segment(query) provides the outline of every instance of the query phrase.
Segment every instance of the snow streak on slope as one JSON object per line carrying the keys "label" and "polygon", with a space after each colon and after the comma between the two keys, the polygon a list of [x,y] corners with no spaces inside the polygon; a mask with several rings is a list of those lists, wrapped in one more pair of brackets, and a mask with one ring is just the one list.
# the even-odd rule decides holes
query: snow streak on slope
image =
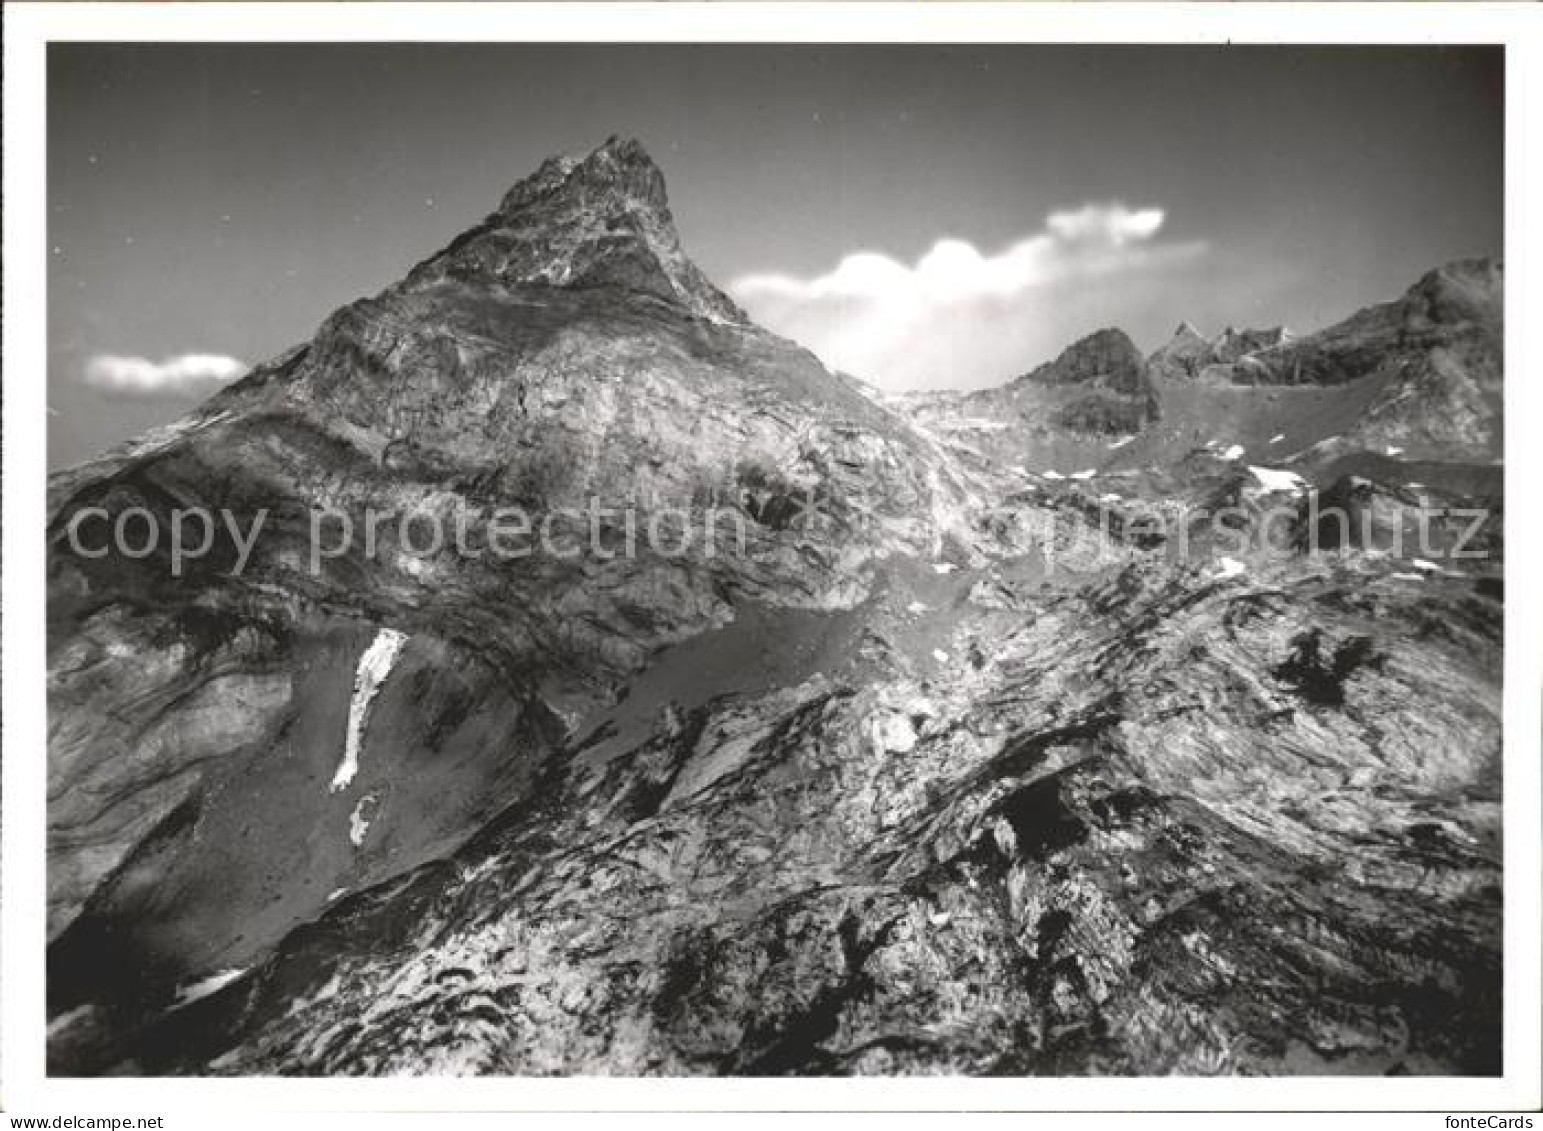
{"label": "snow streak on slope", "polygon": [[173,1009],[179,1009],[214,994],[241,977],[246,973],[245,969],[235,968],[225,968],[192,984],[179,988],[177,996],[172,1006]]}
{"label": "snow streak on slope", "polygon": [[349,714],[344,756],[329,787],[332,793],[348,788],[358,770],[360,749],[369,706],[392,669],[407,638],[405,634],[392,629],[381,629],[368,649],[361,655],[357,668]]}

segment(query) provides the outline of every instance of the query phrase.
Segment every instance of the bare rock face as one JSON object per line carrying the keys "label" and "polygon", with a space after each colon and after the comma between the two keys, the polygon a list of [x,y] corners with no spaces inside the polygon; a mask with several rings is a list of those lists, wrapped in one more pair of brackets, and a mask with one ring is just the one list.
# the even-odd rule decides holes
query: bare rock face
{"label": "bare rock face", "polygon": [[[50,481],[49,1060],[68,1074],[1494,1072],[1500,1051],[1500,522],[1483,527],[1483,560],[1380,552],[1408,501],[1503,508],[1497,469],[1472,457],[1484,423],[1425,418],[1488,395],[1498,273],[1470,265],[1438,272],[1400,301],[1303,340],[1235,337],[1224,349],[1189,332],[1146,361],[1122,332],[1103,330],[1001,390],[881,400],[745,318],[680,251],[659,171],[636,143],[613,140],[582,160],[554,159],[509,191],[495,212],[381,294],[351,304],[188,419]],[[230,514],[208,555],[177,565],[165,541],[144,558],[77,554],[67,528],[88,506],[87,543],[135,507],[166,526],[193,506]],[[1278,375],[1277,354],[1336,359],[1347,379],[1237,386],[1186,368],[1231,349]],[[491,555],[498,509],[571,515],[564,531],[605,551]],[[1305,546],[1310,504],[1343,497],[1377,537]],[[715,511],[729,541],[627,545],[628,531],[666,513],[702,532]],[[1231,548],[1281,509],[1279,554]],[[1426,438],[1418,461],[1367,448],[1393,431]],[[1150,516],[1226,505],[1234,517],[1154,527]],[[459,531],[456,543],[424,548],[431,525]]]}
{"label": "bare rock face", "polygon": [[1236,362],[1240,359],[1263,351],[1281,347],[1292,340],[1291,334],[1282,327],[1240,330],[1229,326],[1209,344],[1212,364],[1227,364]]}
{"label": "bare rock face", "polygon": [[552,159],[509,191],[494,214],[410,274],[409,286],[448,278],[509,286],[543,284],[576,288],[619,286],[679,304],[696,317],[719,322],[745,323],[744,313],[706,279],[681,251],[668,206],[663,175],[637,141],[614,138],[583,160]]}
{"label": "bare rock face", "polygon": [[1318,385],[1376,384],[1379,395],[1356,426],[1353,442],[1364,447],[1398,446],[1423,452],[1442,450],[1480,460],[1498,455],[1503,441],[1501,390],[1503,363],[1503,269],[1490,260],[1464,260],[1427,273],[1398,300],[1363,310],[1343,321],[1307,337],[1213,344],[1213,361],[1199,370],[1201,379],[1245,385]]}
{"label": "bare rock face", "polygon": [[[955,614],[992,633],[989,659],[959,658],[919,679],[904,662],[872,668],[867,685],[817,675],[779,690],[717,698],[602,767],[576,771],[542,804],[518,807],[447,865],[348,900],[253,976],[153,1035],[146,1048],[176,1050],[155,1069],[251,1073],[664,1073],[1490,1071],[1498,1062],[1498,683],[1473,657],[1493,653],[1499,608],[1454,582],[1430,592],[1347,565],[1317,576],[1268,575],[1221,583],[1137,565],[1037,605],[1031,621],[991,609]],[[878,606],[866,610],[873,631],[896,631]]]}
{"label": "bare rock face", "polygon": [[1080,466],[1102,454],[1107,446],[1143,432],[1162,417],[1162,407],[1146,363],[1127,334],[1116,329],[1103,329],[1077,341],[1052,360],[1002,386],[969,393],[929,393],[898,396],[891,401],[970,465],[984,456],[985,472],[1006,466],[1071,461]]}
{"label": "bare rock face", "polygon": [[[913,428],[794,346],[742,321],[678,251],[658,171],[635,144],[611,142],[582,162],[551,164],[512,191],[496,215],[393,287],[329,316],[311,341],[255,371],[187,421],[54,481],[50,536],[52,1000],[57,1011],[97,1010],[83,1047],[98,1049],[208,973],[245,967],[344,893],[388,879],[445,853],[530,789],[583,720],[605,708],[655,652],[731,618],[737,601],[835,608],[862,598],[876,554],[928,551],[955,523],[962,492]],[[148,558],[79,556],[66,538],[72,517],[97,506],[86,540],[97,546],[117,517],[138,507],[168,531],[179,513],[204,508],[254,537],[238,576],[239,546],[222,528],[214,552],[175,571],[166,537]],[[357,778],[347,790],[328,791],[344,747],[356,662],[374,636],[387,630],[407,637],[400,665],[380,689]],[[597,534],[605,555],[490,557],[497,511],[512,505],[534,516],[570,513],[560,545]],[[657,515],[698,544],[626,555],[623,548]],[[712,529],[723,548],[707,550],[708,508],[725,510]]]}
{"label": "bare rock face", "polygon": [[1504,500],[1499,475],[1470,476],[1467,483],[1439,474],[1448,468],[1429,467],[1437,487],[1412,480],[1396,466],[1363,458],[1346,460],[1327,469],[1322,478],[1326,485],[1303,500],[1297,541],[1331,551],[1351,546],[1419,563],[1426,570],[1441,570],[1451,563],[1494,561],[1503,549]]}
{"label": "bare rock face", "polygon": [[1105,390],[1130,395],[1146,392],[1145,365],[1138,351],[1127,335],[1116,329],[1104,329],[1087,336],[1070,346],[1054,360],[1039,367],[1024,377],[1024,381],[1053,386],[1073,384],[1091,389]]}
{"label": "bare rock face", "polygon": [[1073,431],[1114,436],[1136,432],[1160,415],[1158,397],[1147,373],[1147,366],[1129,337],[1119,330],[1103,329],[1075,343],[1053,361],[1022,378],[1023,383],[1076,388],[1083,394],[1061,407],[1052,418],[1058,425]]}
{"label": "bare rock face", "polygon": [[1206,339],[1189,322],[1182,322],[1173,337],[1147,359],[1154,374],[1168,380],[1187,380],[1205,377],[1217,380],[1240,379],[1256,365],[1254,354],[1281,347],[1293,339],[1283,327],[1264,329],[1239,329],[1229,326],[1212,339]]}
{"label": "bare rock face", "polygon": [[1195,378],[1205,366],[1211,363],[1214,355],[1212,345],[1193,325],[1186,321],[1180,323],[1172,338],[1146,359],[1153,375],[1166,380],[1182,380]]}

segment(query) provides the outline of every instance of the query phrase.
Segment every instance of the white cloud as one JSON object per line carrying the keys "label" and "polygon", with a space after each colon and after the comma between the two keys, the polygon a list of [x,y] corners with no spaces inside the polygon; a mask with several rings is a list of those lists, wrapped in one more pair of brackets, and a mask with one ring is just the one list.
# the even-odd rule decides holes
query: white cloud
{"label": "white cloud", "polygon": [[95,390],[115,396],[145,398],[207,396],[245,374],[249,366],[236,358],[215,354],[188,353],[168,358],[159,363],[140,357],[100,354],[89,359],[82,374],[84,383]]}
{"label": "white cloud", "polygon": [[1090,203],[1049,214],[1041,229],[993,255],[983,254],[967,241],[942,238],[912,266],[871,250],[848,255],[832,271],[808,280],[780,274],[754,274],[739,279],[730,290],[758,320],[814,349],[827,363],[888,388],[970,386],[995,383],[1031,367],[1082,333],[1119,321],[1119,300],[1133,278],[1157,281],[1161,268],[1189,260],[1206,250],[1201,243],[1162,243],[1155,239],[1166,218],[1161,208]]}
{"label": "white cloud", "polygon": [[1165,219],[1164,210],[1157,208],[1130,210],[1119,204],[1107,206],[1087,204],[1077,210],[1052,213],[1047,219],[1047,227],[1052,234],[1065,241],[1099,240],[1115,246],[1121,246],[1130,241],[1149,239],[1160,229]]}

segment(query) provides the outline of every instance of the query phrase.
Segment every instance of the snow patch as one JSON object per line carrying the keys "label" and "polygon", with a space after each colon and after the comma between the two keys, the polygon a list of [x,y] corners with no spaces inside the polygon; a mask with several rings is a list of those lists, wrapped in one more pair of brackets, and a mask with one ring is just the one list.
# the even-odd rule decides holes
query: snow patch
{"label": "snow patch", "polygon": [[95,1012],[95,1006],[90,1003],[86,1003],[60,1014],[49,1022],[46,1029],[46,1036],[52,1038],[69,1029],[72,1025]]}
{"label": "snow patch", "polygon": [[407,639],[406,634],[387,628],[380,630],[372,643],[361,656],[358,662],[349,713],[344,755],[331,782],[330,792],[336,793],[349,787],[357,773],[364,729],[370,704],[394,666]]}
{"label": "snow patch", "polygon": [[1416,569],[1428,572],[1443,572],[1443,568],[1438,564],[1422,558],[1413,558],[1410,564]]}
{"label": "snow patch", "polygon": [[1117,450],[1131,443],[1136,437],[1132,435],[1110,443],[1107,446],[1109,450]]}
{"label": "snow patch", "polygon": [[952,432],[968,430],[989,431],[1002,431],[1013,427],[1010,423],[987,418],[975,417],[968,417],[951,420],[938,421],[935,426],[945,431]]}
{"label": "snow patch", "polygon": [[942,575],[950,574],[958,568],[954,563],[934,563],[932,568],[935,573]]}
{"label": "snow patch", "polygon": [[1074,480],[1086,480],[1093,477],[1097,474],[1095,469],[1088,469],[1071,474],[1070,478]]}
{"label": "snow patch", "polygon": [[1299,475],[1288,470],[1252,466],[1248,469],[1254,476],[1265,491],[1299,493],[1307,488],[1307,482]]}
{"label": "snow patch", "polygon": [[[356,849],[361,846],[372,823],[374,810],[377,800],[374,794],[367,794],[358,801],[350,815],[350,826],[349,839]],[[368,806],[369,812],[365,812]]]}
{"label": "snow patch", "polygon": [[1220,458],[1230,461],[1234,461],[1242,458],[1246,450],[1242,445],[1234,444],[1221,453]]}
{"label": "snow patch", "polygon": [[907,612],[913,614],[920,614],[929,611],[929,606],[919,600],[911,601],[907,608]]}
{"label": "snow patch", "polygon": [[933,658],[939,663],[943,663],[948,661],[950,657],[946,651],[939,649],[934,649],[932,653]]}
{"label": "snow patch", "polygon": [[174,1011],[212,995],[242,977],[246,972],[245,968],[226,968],[188,985],[179,988],[175,999],[171,1007]]}
{"label": "snow patch", "polygon": [[397,565],[407,574],[418,580],[425,580],[435,571],[432,564],[424,558],[411,554],[398,555]]}
{"label": "snow patch", "polygon": [[1271,439],[1267,442],[1272,445],[1282,442],[1285,438],[1285,434],[1279,433],[1270,438]]}
{"label": "snow patch", "polygon": [[1222,557],[1219,561],[1219,569],[1210,576],[1214,580],[1226,580],[1243,574],[1246,570],[1245,565],[1230,557]]}
{"label": "snow patch", "polygon": [[1394,457],[1403,454],[1404,450],[1402,447],[1392,446],[1391,445],[1386,447],[1385,454],[1390,457]]}
{"label": "snow patch", "polygon": [[1066,477],[1059,472],[1052,469],[1042,473],[1042,477],[1049,480],[1062,480]]}
{"label": "snow patch", "polygon": [[1421,573],[1399,572],[1394,572],[1390,576],[1395,579],[1409,581],[1422,581],[1426,579],[1426,575]]}
{"label": "snow patch", "polygon": [[875,743],[881,751],[892,753],[908,753],[914,748],[918,739],[916,731],[909,717],[904,714],[887,714],[874,722],[874,737]]}

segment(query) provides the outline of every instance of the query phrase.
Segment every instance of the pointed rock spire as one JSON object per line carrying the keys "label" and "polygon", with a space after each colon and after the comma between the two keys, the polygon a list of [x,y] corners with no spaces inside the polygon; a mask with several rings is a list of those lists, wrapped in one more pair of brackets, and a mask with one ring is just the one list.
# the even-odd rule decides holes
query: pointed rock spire
{"label": "pointed rock spire", "polygon": [[638,208],[658,210],[664,224],[671,224],[663,173],[639,141],[614,135],[581,161],[566,157],[548,158],[534,174],[517,183],[505,196],[499,207],[499,215],[514,218],[534,203],[560,196],[569,204],[580,204],[600,210]]}
{"label": "pointed rock spire", "polygon": [[614,136],[584,158],[552,157],[506,193],[495,212],[412,272],[407,283],[416,287],[447,278],[469,281],[480,279],[503,286],[553,286],[580,289],[606,288],[650,296],[683,307],[688,314],[711,321],[742,324],[748,321],[741,310],[709,281],[682,251],[669,208],[663,174],[639,141]]}

